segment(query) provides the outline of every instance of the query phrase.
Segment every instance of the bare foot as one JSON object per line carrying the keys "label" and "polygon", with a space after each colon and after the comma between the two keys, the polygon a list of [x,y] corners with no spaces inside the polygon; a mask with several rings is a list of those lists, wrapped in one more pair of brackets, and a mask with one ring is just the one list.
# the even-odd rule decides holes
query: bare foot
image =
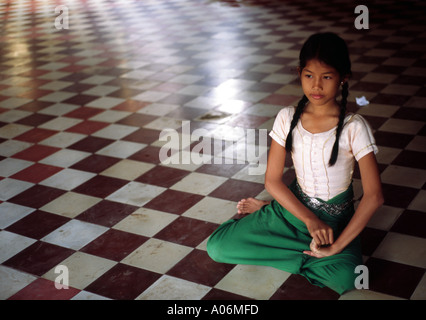
{"label": "bare foot", "polygon": [[270,201],[257,200],[259,199],[251,198],[246,198],[248,199],[243,199],[239,201],[237,205],[238,213],[239,214],[249,214],[254,212],[258,210],[263,206],[270,203],[268,202]]}

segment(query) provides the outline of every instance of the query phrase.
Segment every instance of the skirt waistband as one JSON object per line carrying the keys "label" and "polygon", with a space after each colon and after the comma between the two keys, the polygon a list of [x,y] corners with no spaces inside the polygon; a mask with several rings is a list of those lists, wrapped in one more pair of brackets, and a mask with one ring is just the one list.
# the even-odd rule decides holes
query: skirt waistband
{"label": "skirt waistband", "polygon": [[353,192],[352,185],[344,192],[329,201],[325,201],[319,198],[311,197],[304,193],[296,179],[290,187],[294,193],[307,207],[313,211],[319,210],[324,212],[332,216],[336,217],[340,215],[353,205]]}

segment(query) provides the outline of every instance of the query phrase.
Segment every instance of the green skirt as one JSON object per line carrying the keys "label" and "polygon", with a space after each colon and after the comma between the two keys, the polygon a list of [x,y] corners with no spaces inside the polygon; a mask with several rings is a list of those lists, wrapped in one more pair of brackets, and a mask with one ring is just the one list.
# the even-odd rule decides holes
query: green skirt
{"label": "green skirt", "polygon": [[[302,275],[312,283],[321,287],[328,287],[340,294],[346,291],[353,289],[356,276],[355,267],[362,264],[362,258],[359,237],[350,243],[341,253],[328,257],[320,258],[312,257],[302,252],[309,249],[312,239],[305,224],[280,205],[277,201],[273,200],[270,204],[264,206],[256,212],[239,219],[232,219],[222,224],[210,237],[207,244],[207,252],[214,261],[222,263],[258,265],[270,266],[290,273]],[[345,191],[327,202],[307,197],[301,190],[295,180],[288,188],[313,212],[333,229],[335,240],[337,238],[354,214],[352,185]],[[335,211],[341,207],[340,213]]]}

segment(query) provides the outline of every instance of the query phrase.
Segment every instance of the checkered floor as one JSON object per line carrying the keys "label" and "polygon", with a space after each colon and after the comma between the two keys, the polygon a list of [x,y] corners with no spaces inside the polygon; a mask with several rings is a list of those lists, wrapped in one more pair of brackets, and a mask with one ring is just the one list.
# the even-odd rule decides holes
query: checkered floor
{"label": "checkered floor", "polygon": [[[46,0],[4,0],[0,5],[0,261],[0,299],[422,299],[426,299],[426,192],[425,147],[426,64],[425,1],[376,1],[369,5],[369,29],[359,30],[354,27],[355,6],[346,1],[303,1],[123,0],[119,1],[99,0],[52,1]],[[295,68],[301,44],[311,33],[332,30],[346,39],[351,51],[354,75],[350,82],[350,109],[365,116],[373,127],[380,151],[378,157],[386,202],[362,234],[364,260],[369,272],[369,290],[355,290],[340,296],[329,289],[312,286],[302,277],[267,267],[219,264],[212,261],[206,253],[206,239],[218,225],[236,214],[236,203],[241,198],[251,196],[268,199],[263,184],[263,176],[250,174],[251,165],[244,156],[248,129],[256,129],[259,138],[271,126],[278,109],[297,102],[301,95]],[[222,153],[204,151],[202,162],[183,162],[199,151],[199,140],[189,140],[198,128],[216,137],[214,144]],[[160,152],[171,141],[159,138],[165,128],[173,129],[179,138],[168,155],[181,158],[178,163],[160,163]],[[63,274],[58,265],[68,267],[69,289],[55,289],[54,280]],[[65,11],[54,13],[57,5],[67,5],[69,26],[66,30]],[[360,178],[356,172],[354,182],[357,200],[361,195]],[[358,108],[354,98],[363,96],[371,103]],[[295,172],[290,168],[283,175],[290,182]],[[230,147],[235,153],[229,158],[223,155]],[[190,133],[181,127],[190,120]]]}

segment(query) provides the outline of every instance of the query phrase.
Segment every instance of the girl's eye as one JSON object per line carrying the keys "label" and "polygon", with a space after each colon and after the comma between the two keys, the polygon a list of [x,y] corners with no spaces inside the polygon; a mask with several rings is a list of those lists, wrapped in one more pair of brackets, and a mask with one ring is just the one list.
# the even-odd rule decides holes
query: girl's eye
{"label": "girl's eye", "polygon": [[306,74],[305,76],[306,78],[311,79],[312,77],[312,75]]}
{"label": "girl's eye", "polygon": [[331,76],[325,76],[324,79],[329,80],[333,79],[332,78]]}

